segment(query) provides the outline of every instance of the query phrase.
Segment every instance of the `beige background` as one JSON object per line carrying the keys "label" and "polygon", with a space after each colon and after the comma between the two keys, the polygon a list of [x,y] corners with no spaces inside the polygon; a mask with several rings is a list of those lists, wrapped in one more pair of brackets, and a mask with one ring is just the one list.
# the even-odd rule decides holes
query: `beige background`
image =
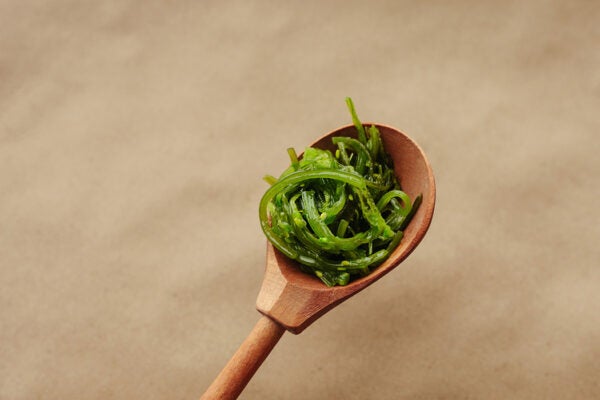
{"label": "beige background", "polygon": [[257,205],[266,185],[260,178],[286,168],[288,145],[300,149],[318,136],[350,121],[343,98],[353,96],[361,118],[397,126],[417,140],[429,156],[438,182],[438,202],[433,224],[424,242],[404,264],[372,287],[333,310],[300,335],[285,335],[241,397],[248,399],[600,399],[600,211],[600,1],[251,2],[185,1],[3,1],[0,9],[0,399],[197,399],[259,318],[254,305],[262,277],[265,241],[258,224]]}

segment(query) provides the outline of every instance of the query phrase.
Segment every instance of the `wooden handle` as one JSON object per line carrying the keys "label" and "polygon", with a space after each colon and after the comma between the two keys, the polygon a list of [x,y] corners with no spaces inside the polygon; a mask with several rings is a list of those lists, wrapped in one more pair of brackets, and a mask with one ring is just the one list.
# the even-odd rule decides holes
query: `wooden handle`
{"label": "wooden handle", "polygon": [[199,400],[225,400],[236,399],[242,391],[276,344],[285,331],[283,327],[275,322],[270,318],[263,315],[258,321],[251,332],[214,381]]}

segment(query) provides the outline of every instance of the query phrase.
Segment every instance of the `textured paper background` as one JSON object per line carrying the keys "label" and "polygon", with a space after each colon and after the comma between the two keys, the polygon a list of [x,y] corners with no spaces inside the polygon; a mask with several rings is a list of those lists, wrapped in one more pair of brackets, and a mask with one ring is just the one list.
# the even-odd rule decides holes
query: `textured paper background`
{"label": "textured paper background", "polygon": [[0,9],[0,399],[195,399],[202,393],[259,318],[254,306],[264,268],[264,240],[257,221],[257,203],[266,186],[260,178],[286,168],[288,145],[301,149],[316,137],[349,121],[343,98],[352,95],[362,118],[396,126],[411,135],[427,152],[437,177],[438,203],[432,226],[423,243],[405,263],[372,287],[333,310],[300,335],[286,334],[241,396],[246,399],[600,399],[600,211],[600,3],[596,1],[255,2],[181,1],[3,1]]}

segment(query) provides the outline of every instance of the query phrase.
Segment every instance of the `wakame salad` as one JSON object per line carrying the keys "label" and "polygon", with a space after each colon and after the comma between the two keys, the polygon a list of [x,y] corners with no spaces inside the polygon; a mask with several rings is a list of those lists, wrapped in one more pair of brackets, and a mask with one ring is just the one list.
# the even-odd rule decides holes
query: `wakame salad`
{"label": "wakame salad", "polygon": [[316,275],[328,286],[345,285],[355,278],[366,275],[383,262],[401,241],[404,230],[420,204],[421,194],[412,201],[402,189],[395,175],[391,159],[386,152],[376,125],[365,128],[360,121],[350,98],[345,99],[357,132],[357,139],[340,136],[332,138],[333,144],[337,146],[336,153],[308,146],[300,160],[293,148],[287,149],[292,164],[278,178],[268,175],[263,178],[271,185],[260,200],[259,213],[261,226],[268,240],[283,254],[299,263],[303,271]]}

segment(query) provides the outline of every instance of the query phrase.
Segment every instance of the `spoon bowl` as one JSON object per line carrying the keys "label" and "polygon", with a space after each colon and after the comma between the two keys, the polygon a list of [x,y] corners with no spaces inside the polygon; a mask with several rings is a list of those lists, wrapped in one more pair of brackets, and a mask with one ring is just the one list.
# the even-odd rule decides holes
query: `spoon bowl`
{"label": "spoon bowl", "polygon": [[[256,303],[257,310],[263,315],[247,338],[201,399],[235,399],[239,394],[286,330],[298,334],[329,310],[373,283],[392,270],[410,254],[422,240],[430,225],[435,205],[435,181],[430,165],[423,151],[413,140],[397,129],[376,123],[363,123],[364,127],[374,125],[379,129],[385,150],[392,159],[395,173],[403,190],[414,200],[420,193],[423,197],[421,205],[404,231],[404,236],[400,243],[384,262],[368,275],[355,280],[344,286],[327,287],[321,280],[300,270],[297,262],[288,258],[267,242],[266,269],[262,285]],[[335,147],[330,138],[336,136],[357,136],[355,125],[347,125],[333,131],[314,142],[310,146],[335,151]]]}
{"label": "spoon bowl", "polygon": [[[267,242],[267,265],[262,287],[257,300],[257,309],[263,314],[276,321],[292,333],[299,333],[327,311],[371,284],[390,271],[409,255],[424,237],[432,219],[435,201],[435,185],[433,173],[424,153],[414,141],[396,129],[380,124],[368,123],[364,126],[376,125],[380,132],[386,152],[392,157],[395,173],[403,190],[413,199],[421,193],[424,200],[404,232],[404,237],[398,246],[382,264],[368,275],[343,286],[326,287],[318,278],[300,271],[298,263],[286,257]],[[354,125],[347,125],[329,133],[316,141],[310,146],[335,151],[331,138],[335,136],[357,136]]]}

